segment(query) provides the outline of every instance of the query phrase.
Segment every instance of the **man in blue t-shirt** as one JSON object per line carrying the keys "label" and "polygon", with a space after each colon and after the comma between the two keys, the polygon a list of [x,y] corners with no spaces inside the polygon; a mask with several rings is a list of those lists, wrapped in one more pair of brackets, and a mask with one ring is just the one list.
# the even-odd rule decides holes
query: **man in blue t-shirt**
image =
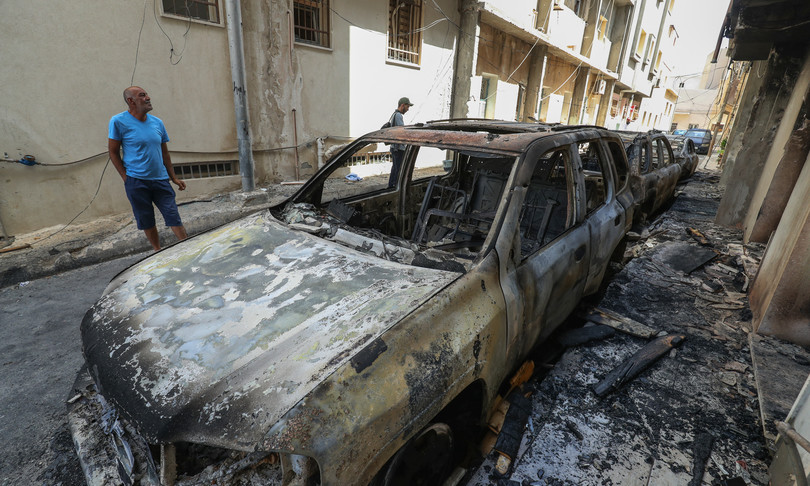
{"label": "man in blue t-shirt", "polygon": [[124,91],[124,98],[129,110],[113,116],[109,123],[108,148],[110,159],[124,181],[127,196],[131,204],[138,228],[144,231],[149,242],[155,251],[161,249],[155,218],[153,203],[160,211],[166,224],[180,240],[187,238],[187,234],[180,218],[175,199],[175,193],[169,182],[170,179],[182,192],[186,187],[184,181],[177,178],[174,172],[167,146],[169,139],[163,123],[160,119],[147,113],[152,110],[151,99],[141,87],[131,86]]}

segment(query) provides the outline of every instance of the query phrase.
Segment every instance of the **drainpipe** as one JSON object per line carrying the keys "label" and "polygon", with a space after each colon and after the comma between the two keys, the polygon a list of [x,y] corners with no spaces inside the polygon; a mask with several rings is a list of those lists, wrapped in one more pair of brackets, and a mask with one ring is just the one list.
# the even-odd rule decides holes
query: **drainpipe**
{"label": "drainpipe", "polygon": [[246,77],[240,0],[226,0],[227,28],[234,99],[240,168],[242,183],[242,189],[245,193],[255,190],[254,166],[246,90]]}
{"label": "drainpipe", "polygon": [[294,144],[295,166],[295,180],[298,181],[300,180],[299,167],[299,155],[298,146],[297,127],[297,123],[296,110],[294,107],[292,110],[293,127],[294,131]]}

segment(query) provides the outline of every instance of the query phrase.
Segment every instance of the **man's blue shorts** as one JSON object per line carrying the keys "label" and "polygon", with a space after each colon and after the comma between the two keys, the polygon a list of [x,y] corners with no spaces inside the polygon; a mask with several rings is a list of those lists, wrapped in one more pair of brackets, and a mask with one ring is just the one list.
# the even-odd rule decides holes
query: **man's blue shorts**
{"label": "man's blue shorts", "polygon": [[153,204],[160,211],[167,226],[183,226],[175,200],[175,192],[168,179],[164,180],[145,180],[127,176],[125,183],[125,190],[132,207],[138,229],[142,230],[149,229],[156,226]]}

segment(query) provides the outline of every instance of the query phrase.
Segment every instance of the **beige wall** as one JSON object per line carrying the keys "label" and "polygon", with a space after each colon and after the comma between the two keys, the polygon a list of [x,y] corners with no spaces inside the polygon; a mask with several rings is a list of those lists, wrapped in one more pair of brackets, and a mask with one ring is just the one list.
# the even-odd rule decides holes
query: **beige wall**
{"label": "beige wall", "polygon": [[[83,163],[59,167],[29,166],[0,162],[0,219],[10,236],[68,222],[86,206],[94,194],[106,162],[107,126],[111,115],[126,110],[121,91],[131,83],[134,69],[134,83],[145,88],[153,98],[154,114],[166,123],[174,162],[234,159],[236,144],[226,30],[222,27],[183,22],[158,15],[159,22],[183,57],[170,63],[170,43],[158,27],[151,9],[154,2],[142,2],[115,2],[88,0],[60,7],[44,0],[6,0],[0,20],[0,64],[0,156],[15,160],[28,153],[44,164],[64,164],[98,154],[104,154]],[[77,222],[86,221],[100,216],[129,211],[121,180],[110,164],[103,177],[98,197]],[[239,177],[191,181],[181,200],[239,185]],[[189,28],[184,50],[183,33]],[[137,42],[143,19],[140,47]]]}
{"label": "beige wall", "polygon": [[[419,66],[397,64],[387,61],[387,29],[388,3],[371,0],[332,0],[332,41],[329,49],[290,42],[286,2],[263,0],[259,5],[242,3],[251,21],[244,21],[250,107],[255,149],[259,151],[293,146],[297,134],[299,179],[312,174],[317,168],[317,138],[324,138],[327,148],[377,129],[388,120],[400,97],[407,96],[415,104],[403,118],[407,124],[449,117],[449,109],[457,28],[427,2],[423,7],[423,26],[438,23],[422,32],[422,58]],[[262,161],[269,169],[262,174],[265,183],[295,179],[295,150],[287,149],[257,155],[257,166]],[[437,3],[457,25],[460,21],[455,0],[442,0]]]}
{"label": "beige wall", "polygon": [[[0,155],[15,161],[28,153],[44,164],[64,164],[100,154],[84,163],[57,167],[27,167],[14,163],[0,163],[0,220],[10,236],[68,222],[85,207],[94,194],[106,164],[107,126],[110,116],[126,109],[121,93],[132,79],[151,94],[155,114],[165,122],[171,141],[169,145],[175,163],[238,159],[225,13],[223,8],[220,27],[161,16],[159,2],[116,2],[89,0],[60,9],[43,0],[6,0],[0,20],[0,63]],[[386,61],[387,4],[371,0],[333,0],[332,7],[352,24],[331,13],[332,47],[328,50],[290,43],[291,0],[261,0],[242,3],[249,111],[258,186],[309,176],[317,167],[317,138],[324,138],[326,147],[379,128],[388,118],[400,96],[409,96],[415,105],[405,117],[406,124],[448,117],[457,28],[445,19],[423,32],[422,63],[417,67],[392,64]],[[130,210],[120,179],[110,164],[103,177],[98,197],[76,223]],[[179,200],[240,188],[239,176],[192,180]],[[455,0],[438,0],[438,4],[456,24],[460,21]],[[425,26],[445,17],[428,3],[423,6]],[[176,54],[170,61],[170,41],[170,37]]]}

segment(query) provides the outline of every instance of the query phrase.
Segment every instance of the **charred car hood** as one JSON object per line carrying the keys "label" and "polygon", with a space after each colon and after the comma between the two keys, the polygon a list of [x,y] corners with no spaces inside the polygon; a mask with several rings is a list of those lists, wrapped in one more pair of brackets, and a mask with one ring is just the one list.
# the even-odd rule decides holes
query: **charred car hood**
{"label": "charred car hood", "polygon": [[150,442],[189,441],[249,451],[281,416],[365,346],[460,274],[389,262],[306,233],[293,231],[266,212],[243,219],[165,250],[132,267],[114,279],[104,296],[87,312],[81,327],[86,363],[101,390]]}

